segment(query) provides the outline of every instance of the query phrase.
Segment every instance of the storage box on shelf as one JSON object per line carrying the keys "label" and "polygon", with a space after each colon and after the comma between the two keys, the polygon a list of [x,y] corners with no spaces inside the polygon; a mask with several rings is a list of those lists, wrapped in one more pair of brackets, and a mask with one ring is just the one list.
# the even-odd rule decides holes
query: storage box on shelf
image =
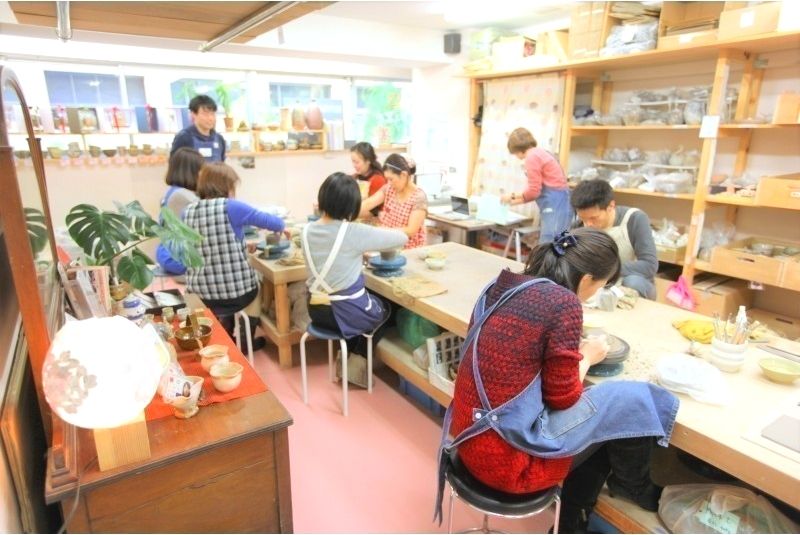
{"label": "storage box on shelf", "polygon": [[756,190],[755,205],[800,210],[800,173],[791,174],[774,176],[765,176],[760,179]]}
{"label": "storage box on shelf", "polygon": [[800,338],[800,318],[792,317],[757,308],[747,309],[748,316],[752,319],[758,321],[771,329],[781,336],[790,339],[796,339]]}
{"label": "storage box on shelf", "polygon": [[429,361],[428,373],[431,384],[452,397],[454,393],[454,372],[458,369],[461,359],[461,349],[464,339],[449,331],[438,336],[427,339],[426,343]]}
{"label": "storage box on shelf", "polygon": [[[782,286],[785,266],[790,262],[796,261],[751,252],[754,244],[766,244],[771,245],[776,249],[787,247],[800,248],[800,244],[767,238],[751,238],[735,241],[725,246],[717,246],[712,251],[709,267],[712,272],[726,274],[744,279],[774,286]],[[765,245],[761,248],[769,248]]]}
{"label": "storage box on shelf", "polygon": [[657,48],[662,49],[669,49],[695,45],[714,42],[717,38],[717,29],[719,25],[719,17],[725,5],[721,2],[702,1],[698,2],[669,2],[663,2],[659,22],[659,34]]}
{"label": "storage box on shelf", "polygon": [[735,9],[729,9],[730,2],[726,2],[726,9],[721,13],[719,25],[719,39],[723,40],[750,35],[772,32],[778,28],[782,2],[766,2],[754,6]]}
{"label": "storage box on shelf", "polygon": [[569,36],[569,56],[573,59],[596,57],[605,42],[610,28],[614,21],[609,16],[610,7],[608,2],[583,2],[572,8]]}
{"label": "storage box on shelf", "polygon": [[747,281],[711,274],[704,274],[695,278],[692,288],[697,306],[695,312],[709,316],[717,313],[724,317],[730,314],[736,314],[740,306],[751,307],[754,298],[753,291],[749,289]]}
{"label": "storage box on shelf", "polygon": [[772,121],[773,124],[795,124],[800,123],[800,94],[793,92],[783,92],[777,99]]}

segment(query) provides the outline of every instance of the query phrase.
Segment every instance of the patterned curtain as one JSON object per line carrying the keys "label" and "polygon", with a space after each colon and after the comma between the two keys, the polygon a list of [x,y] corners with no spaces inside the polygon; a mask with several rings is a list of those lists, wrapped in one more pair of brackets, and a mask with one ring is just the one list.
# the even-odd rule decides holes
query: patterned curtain
{"label": "patterned curtain", "polygon": [[[472,192],[476,194],[486,193],[497,194],[523,191],[526,187],[526,180],[521,160],[508,153],[507,140],[510,133],[519,126],[530,130],[539,146],[557,155],[559,147],[560,123],[562,114],[564,91],[564,75],[560,72],[518,78],[510,78],[487,82],[484,87],[484,104],[480,144],[472,181]],[[514,206],[514,211],[536,217],[538,213],[535,203]]]}

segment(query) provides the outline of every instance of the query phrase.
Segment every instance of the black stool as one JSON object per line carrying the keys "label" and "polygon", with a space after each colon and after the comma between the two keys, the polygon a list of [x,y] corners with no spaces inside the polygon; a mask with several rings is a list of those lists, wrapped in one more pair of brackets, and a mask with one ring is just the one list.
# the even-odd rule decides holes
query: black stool
{"label": "black stool", "polygon": [[539,492],[524,494],[511,494],[495,490],[482,483],[473,476],[463,464],[455,451],[449,456],[445,470],[447,480],[451,486],[448,526],[448,533],[452,533],[453,509],[454,497],[458,497],[475,509],[484,514],[482,527],[468,530],[462,533],[504,533],[489,529],[488,521],[489,515],[505,518],[524,518],[540,514],[555,503],[555,513],[553,533],[557,534],[561,503],[560,498],[560,486],[554,486]]}

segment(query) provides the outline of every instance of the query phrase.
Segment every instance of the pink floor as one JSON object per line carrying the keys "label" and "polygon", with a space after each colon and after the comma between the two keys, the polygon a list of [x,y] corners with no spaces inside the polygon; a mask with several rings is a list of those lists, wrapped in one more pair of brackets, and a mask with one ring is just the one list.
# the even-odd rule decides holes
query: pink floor
{"label": "pink floor", "polygon": [[[328,381],[327,359],[324,343],[310,342],[309,347],[309,406],[302,404],[298,350],[295,350],[294,368],[281,370],[277,363],[276,348],[270,345],[255,355],[255,368],[294,418],[294,423],[289,429],[294,528],[299,533],[331,532],[367,533],[394,533],[447,532],[447,516],[441,527],[431,521],[435,494],[436,454],[441,432],[441,422],[398,391],[396,375],[386,368],[378,371],[372,395],[357,387],[350,388],[349,417],[341,415],[341,386]],[[538,518],[515,520],[492,519],[490,526],[510,532],[547,532],[552,515],[547,513]],[[481,525],[482,516],[458,502],[455,511],[454,532]]]}

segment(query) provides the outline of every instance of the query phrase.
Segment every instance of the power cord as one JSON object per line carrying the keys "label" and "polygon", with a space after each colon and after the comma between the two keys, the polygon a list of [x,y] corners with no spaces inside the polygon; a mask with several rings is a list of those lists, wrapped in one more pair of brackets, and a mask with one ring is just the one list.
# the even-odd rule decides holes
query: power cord
{"label": "power cord", "polygon": [[81,481],[82,476],[91,466],[97,459],[96,454],[84,467],[78,474],[77,484],[73,506],[57,533],[61,534],[65,533],[67,527],[70,523],[76,511],[80,501]]}

